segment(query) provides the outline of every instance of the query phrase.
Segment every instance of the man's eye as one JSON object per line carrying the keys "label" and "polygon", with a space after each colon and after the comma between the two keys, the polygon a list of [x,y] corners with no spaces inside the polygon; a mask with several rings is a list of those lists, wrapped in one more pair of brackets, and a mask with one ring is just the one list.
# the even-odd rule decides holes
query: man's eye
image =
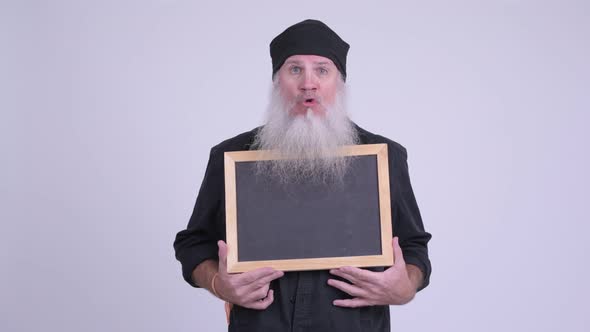
{"label": "man's eye", "polygon": [[321,75],[324,75],[328,73],[328,70],[325,68],[319,68],[318,70]]}
{"label": "man's eye", "polygon": [[296,66],[292,66],[294,67],[291,67],[291,73],[295,74],[299,74],[301,72],[301,68]]}

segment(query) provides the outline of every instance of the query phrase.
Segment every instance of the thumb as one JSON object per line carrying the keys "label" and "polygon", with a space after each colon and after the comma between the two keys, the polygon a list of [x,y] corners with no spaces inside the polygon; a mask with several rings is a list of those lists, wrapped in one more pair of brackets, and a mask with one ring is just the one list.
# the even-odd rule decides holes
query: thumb
{"label": "thumb", "polygon": [[394,254],[394,265],[397,266],[402,265],[400,266],[405,266],[405,261],[403,257],[403,253],[401,248],[399,244],[399,239],[398,237],[394,237],[392,242],[393,246]]}
{"label": "thumb", "polygon": [[227,250],[228,252],[227,246],[225,242],[221,240],[217,241],[218,247],[218,255],[219,259],[218,272],[223,274],[227,273]]}

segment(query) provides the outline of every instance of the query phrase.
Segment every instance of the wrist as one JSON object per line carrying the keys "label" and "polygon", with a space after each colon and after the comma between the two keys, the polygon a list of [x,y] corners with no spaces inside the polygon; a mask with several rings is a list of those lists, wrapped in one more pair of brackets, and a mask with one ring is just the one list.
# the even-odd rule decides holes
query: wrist
{"label": "wrist", "polygon": [[217,273],[216,271],[211,280],[210,287],[212,292],[217,298],[222,299],[218,292],[216,288],[216,280],[218,276],[218,271]]}
{"label": "wrist", "polygon": [[409,264],[406,264],[406,268],[408,275],[408,277],[412,285],[414,293],[416,293],[418,289],[423,285],[424,279],[422,271],[417,266]]}

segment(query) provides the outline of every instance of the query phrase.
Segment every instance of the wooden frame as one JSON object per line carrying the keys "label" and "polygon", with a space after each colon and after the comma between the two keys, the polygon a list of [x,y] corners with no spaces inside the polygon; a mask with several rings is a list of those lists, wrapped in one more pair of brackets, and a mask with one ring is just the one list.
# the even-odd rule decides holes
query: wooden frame
{"label": "wooden frame", "polygon": [[238,254],[239,250],[237,228],[238,230],[236,186],[236,163],[245,162],[283,159],[276,153],[269,150],[225,152],[224,158],[225,174],[226,235],[227,243],[229,247],[227,261],[227,268],[230,273],[244,272],[263,267],[272,267],[278,270],[286,271],[307,270],[318,270],[349,266],[363,267],[376,266],[389,266],[393,264],[392,231],[387,145],[383,144],[369,144],[365,145],[343,146],[337,153],[343,156],[356,156],[377,155],[377,165],[379,212],[381,235],[381,255],[312,258],[244,261],[238,261]]}

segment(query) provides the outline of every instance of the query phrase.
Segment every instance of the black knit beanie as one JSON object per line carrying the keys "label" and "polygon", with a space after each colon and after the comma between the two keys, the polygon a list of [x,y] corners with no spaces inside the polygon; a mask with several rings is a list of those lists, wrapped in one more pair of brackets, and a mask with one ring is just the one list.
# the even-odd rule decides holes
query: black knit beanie
{"label": "black knit beanie", "polygon": [[323,56],[332,60],[341,73],[344,80],[346,79],[346,57],[350,46],[325,24],[321,21],[308,19],[291,26],[272,40],[270,44],[270,54],[272,59],[273,75],[278,71],[287,58],[293,55],[316,55]]}

